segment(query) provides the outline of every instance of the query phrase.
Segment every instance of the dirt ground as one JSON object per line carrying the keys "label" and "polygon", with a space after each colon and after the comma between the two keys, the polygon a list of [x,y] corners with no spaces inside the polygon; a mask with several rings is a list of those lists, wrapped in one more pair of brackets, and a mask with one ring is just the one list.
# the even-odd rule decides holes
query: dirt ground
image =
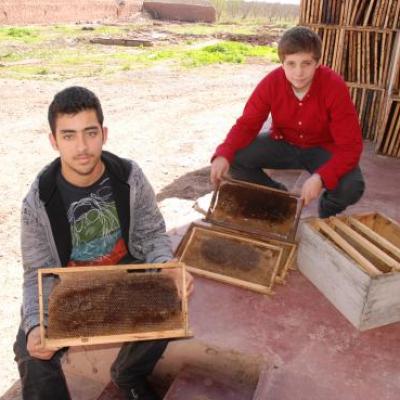
{"label": "dirt ground", "polygon": [[0,344],[0,397],[18,377],[17,370],[13,360],[12,346],[19,322],[19,310],[21,302],[22,269],[19,239],[20,231],[20,202],[38,171],[56,156],[47,139],[48,128],[46,118],[48,105],[55,93],[65,87],[75,84],[86,86],[96,92],[101,99],[110,133],[106,149],[123,156],[135,159],[141,166],[158,194],[159,204],[167,222],[168,229],[181,225],[190,218],[191,206],[196,198],[210,191],[208,180],[209,160],[216,145],[222,140],[230,126],[241,111],[247,98],[258,81],[274,65],[257,64],[221,65],[189,70],[176,70],[164,65],[141,71],[134,71],[99,79],[94,78],[55,82],[0,80],[1,105],[0,116],[2,131],[0,138],[1,173],[0,178],[1,201],[0,206],[0,262],[2,286],[0,316],[1,331]]}

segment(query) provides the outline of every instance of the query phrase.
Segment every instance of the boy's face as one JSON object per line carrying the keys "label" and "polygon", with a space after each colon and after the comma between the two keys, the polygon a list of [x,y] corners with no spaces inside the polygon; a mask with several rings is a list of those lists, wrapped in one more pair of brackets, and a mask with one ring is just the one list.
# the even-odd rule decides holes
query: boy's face
{"label": "boy's face", "polygon": [[65,179],[71,183],[80,186],[93,183],[99,178],[103,167],[101,161],[102,146],[106,142],[107,136],[107,128],[101,126],[97,118],[95,110],[85,110],[75,114],[62,114],[57,116],[56,121],[56,128],[55,135],[50,134],[50,141],[54,149],[58,151],[61,159],[62,173]]}
{"label": "boy's face", "polygon": [[283,67],[287,79],[296,90],[301,91],[307,91],[311,85],[315,72],[319,65],[319,61],[316,61],[312,53],[306,53],[302,52],[284,56]]}

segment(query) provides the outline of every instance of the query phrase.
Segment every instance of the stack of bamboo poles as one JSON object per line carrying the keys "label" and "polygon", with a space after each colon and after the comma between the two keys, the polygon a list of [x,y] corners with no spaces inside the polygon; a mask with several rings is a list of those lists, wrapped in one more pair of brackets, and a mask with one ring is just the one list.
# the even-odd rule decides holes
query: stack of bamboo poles
{"label": "stack of bamboo poles", "polygon": [[388,29],[400,29],[400,3],[396,0],[372,0],[368,1],[364,0],[302,0],[300,18],[302,24],[336,25],[341,26],[347,26],[368,27]]}
{"label": "stack of bamboo poles", "polygon": [[378,150],[380,153],[396,157],[400,157],[400,99],[396,100],[391,100],[388,108],[387,115],[384,122],[384,126],[383,133],[379,146]]}
{"label": "stack of bamboo poles", "polygon": [[399,104],[400,82],[400,0],[301,0],[300,24],[309,27],[319,34],[322,40],[322,63],[329,66],[343,76],[349,87],[353,101],[359,114],[364,138],[374,140],[376,144],[377,151],[399,157],[399,153],[389,152],[390,143],[400,141],[399,115],[396,111]]}
{"label": "stack of bamboo poles", "polygon": [[391,77],[389,77],[389,85],[386,105],[384,109],[384,114],[382,126],[379,137],[377,139],[377,151],[384,154],[396,157],[400,157],[400,30],[395,44],[396,50],[394,57],[393,56],[394,61],[391,73]]}

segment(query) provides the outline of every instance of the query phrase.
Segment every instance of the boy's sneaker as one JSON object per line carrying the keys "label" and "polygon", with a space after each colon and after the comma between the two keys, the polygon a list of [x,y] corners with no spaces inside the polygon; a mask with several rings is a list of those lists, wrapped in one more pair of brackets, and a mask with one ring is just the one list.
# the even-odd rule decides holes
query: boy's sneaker
{"label": "boy's sneaker", "polygon": [[138,382],[133,385],[127,390],[126,391],[126,399],[129,400],[160,400],[159,396],[154,392],[148,383],[144,380],[145,381]]}

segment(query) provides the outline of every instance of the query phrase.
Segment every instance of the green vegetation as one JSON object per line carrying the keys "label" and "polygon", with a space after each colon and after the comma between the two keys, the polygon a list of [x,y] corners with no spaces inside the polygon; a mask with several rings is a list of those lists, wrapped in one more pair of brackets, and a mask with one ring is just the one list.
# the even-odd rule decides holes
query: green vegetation
{"label": "green vegetation", "polygon": [[6,28],[4,27],[0,27],[0,42],[6,41],[15,42],[32,43],[40,41],[40,34],[38,29],[34,28],[10,27]]}
{"label": "green vegetation", "polygon": [[200,24],[166,24],[160,29],[180,35],[178,44],[161,44],[154,47],[132,47],[108,46],[90,43],[89,39],[96,36],[121,37],[134,34],[134,30],[143,29],[143,26],[99,26],[82,29],[82,26],[72,25],[61,25],[42,27],[0,27],[0,77],[54,79],[106,75],[145,67],[158,63],[167,62],[175,67],[189,68],[218,63],[243,63],[252,56],[274,62],[278,61],[275,48],[266,46],[254,46],[246,43],[212,40],[217,43],[207,44],[204,39],[195,35],[208,35],[208,41],[215,32],[256,33],[256,27],[251,25],[241,25],[235,26]]}
{"label": "green vegetation", "polygon": [[254,46],[247,44],[236,42],[221,42],[215,45],[211,45],[195,50],[191,50],[184,52],[184,56],[182,60],[183,65],[194,67],[204,65],[218,63],[244,63],[248,57],[261,57],[273,62],[278,62],[277,52],[275,48],[264,46]]}

